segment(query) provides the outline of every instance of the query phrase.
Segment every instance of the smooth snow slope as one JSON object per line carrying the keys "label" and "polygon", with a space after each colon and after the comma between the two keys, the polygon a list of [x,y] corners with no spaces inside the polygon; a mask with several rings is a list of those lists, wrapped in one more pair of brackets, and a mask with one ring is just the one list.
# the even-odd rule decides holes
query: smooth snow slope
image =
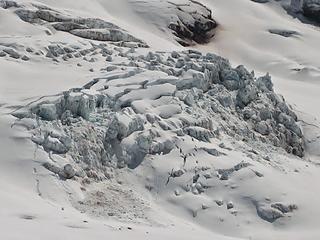
{"label": "smooth snow slope", "polygon": [[[0,60],[0,135],[0,239],[12,240],[29,239],[100,239],[104,238],[119,239],[231,239],[222,235],[236,235],[237,231],[229,233],[228,226],[222,227],[218,236],[210,231],[210,218],[200,219],[200,223],[208,228],[205,229],[182,219],[185,214],[180,208],[170,205],[162,207],[172,211],[172,215],[166,214],[159,208],[154,208],[162,221],[169,218],[167,227],[136,225],[109,221],[98,221],[84,215],[73,209],[69,202],[68,192],[76,191],[78,187],[69,182],[65,185],[39,166],[48,156],[40,150],[35,154],[35,146],[29,142],[28,134],[18,128],[10,128],[14,119],[4,114],[11,112],[13,105],[24,104],[27,100],[58,93],[64,90],[84,84],[93,75],[87,70],[95,65],[89,64],[80,69],[71,64],[57,65],[37,59],[22,65],[18,62]],[[243,64],[261,73],[269,72],[273,77],[277,92],[282,93],[301,114],[302,120],[319,126],[320,112],[320,51],[319,47],[320,37],[320,29],[302,23],[288,15],[277,3],[260,4],[247,0],[200,0],[212,9],[215,18],[220,24],[219,30],[212,43],[197,48],[204,51],[214,52],[228,58],[235,64]],[[282,183],[281,187],[287,187],[290,196],[303,205],[296,220],[284,231],[268,225],[265,231],[258,230],[253,233],[244,233],[243,235],[254,235],[253,239],[318,239],[320,235],[318,225],[319,209],[314,209],[320,201],[319,193],[316,185],[319,181],[319,168],[302,162],[295,165],[291,159],[288,165],[293,165],[290,170],[308,168],[297,177],[291,172],[286,180],[282,182],[283,175],[275,173],[273,184]],[[182,49],[179,45],[156,27],[134,11],[129,0],[41,0],[40,2],[55,7],[75,11],[80,15],[100,17],[116,23],[136,36],[142,38],[155,50],[169,50]],[[0,43],[16,42],[36,46],[45,43],[58,41],[77,42],[77,38],[65,33],[60,33],[50,36],[46,35],[43,28],[25,23],[12,14],[0,8]],[[305,125],[305,131],[308,139],[317,139],[309,145],[309,160],[319,163],[317,158],[320,154],[318,134],[314,129]],[[295,30],[301,34],[296,37],[287,38],[269,33],[269,29]],[[155,164],[163,167],[156,158]],[[129,231],[128,226],[134,229]]]}

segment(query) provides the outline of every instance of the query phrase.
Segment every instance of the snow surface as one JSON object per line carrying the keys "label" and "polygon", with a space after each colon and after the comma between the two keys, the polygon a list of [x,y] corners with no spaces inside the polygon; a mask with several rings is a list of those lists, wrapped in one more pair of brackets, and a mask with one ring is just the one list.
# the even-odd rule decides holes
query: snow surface
{"label": "snow surface", "polygon": [[[279,150],[278,154],[270,149],[272,162],[265,161],[254,153],[248,155],[247,145],[227,137],[223,138],[224,143],[230,150],[220,146],[221,141],[215,139],[210,143],[196,143],[198,148],[214,148],[228,155],[214,157],[205,151],[194,152],[195,142],[188,137],[180,146],[185,154],[190,154],[185,167],[189,172],[178,178],[171,178],[166,186],[166,181],[172,169],[180,169],[183,161],[177,149],[166,155],[150,156],[136,169],[123,169],[110,173],[115,175],[112,181],[94,182],[86,185],[72,179],[62,180],[43,167],[43,163],[53,161],[62,166],[69,161],[62,155],[50,156],[41,148],[32,143],[30,130],[38,125],[33,119],[18,121],[9,114],[38,99],[55,100],[59,94],[69,89],[83,86],[101,74],[99,69],[107,67],[105,59],[98,55],[94,62],[74,59],[57,63],[41,55],[32,55],[25,52],[24,47],[45,51],[45,46],[55,43],[64,43],[90,48],[89,41],[64,32],[52,31],[52,35],[46,34],[47,26],[27,23],[21,20],[10,10],[0,8],[0,49],[12,46],[31,57],[29,61],[0,56],[0,209],[1,239],[15,240],[28,239],[156,239],[319,239],[320,193],[317,184],[320,180],[320,122],[320,96],[320,60],[319,55],[320,29],[311,25],[302,23],[288,14],[277,2],[262,4],[247,0],[200,0],[212,10],[214,19],[220,24],[212,43],[194,47],[202,52],[213,52],[229,59],[234,66],[241,64],[261,75],[268,71],[272,76],[276,92],[283,94],[297,113],[306,139],[306,156],[302,159],[287,154]],[[137,49],[138,53],[145,54],[149,51],[178,51],[183,50],[167,31],[160,31],[165,23],[157,21],[150,16],[134,11],[134,0],[40,0],[36,2],[64,11],[69,11],[83,17],[97,17],[114,23],[148,44],[151,49]],[[158,97],[174,91],[170,82],[177,80],[170,78],[162,84],[131,92],[121,97],[124,103],[135,101],[135,107],[142,112],[152,112],[165,118],[181,113],[179,107]],[[205,168],[209,166],[216,170],[232,168],[244,160],[252,165],[232,173],[232,178],[225,182],[213,177],[209,182],[212,187],[200,195],[185,191],[182,186],[192,178],[191,171],[197,167]],[[137,89],[144,80],[154,81],[164,78],[163,72],[143,73],[125,78],[121,69],[102,76],[111,78],[108,82],[109,88],[104,90],[107,95],[117,95],[128,89]],[[259,218],[254,202],[258,199],[266,204],[280,202],[297,205],[298,209],[271,223]],[[270,29],[296,31],[298,35],[287,37],[269,33]],[[88,96],[104,88],[104,83],[100,82],[88,91]],[[113,65],[121,65],[122,58],[114,58]],[[228,210],[226,205],[231,201],[235,207]],[[264,175],[258,178],[257,172]]]}

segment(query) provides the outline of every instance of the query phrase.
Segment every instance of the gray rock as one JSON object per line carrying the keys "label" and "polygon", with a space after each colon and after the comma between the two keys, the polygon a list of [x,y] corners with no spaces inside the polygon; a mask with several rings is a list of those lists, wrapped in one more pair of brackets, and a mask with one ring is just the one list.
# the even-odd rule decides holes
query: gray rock
{"label": "gray rock", "polygon": [[298,209],[297,205],[293,204],[276,203],[275,203],[271,204],[271,207],[277,209],[283,213],[288,213]]}
{"label": "gray rock", "polygon": [[213,156],[217,156],[216,157],[223,155],[227,155],[226,154],[221,152],[216,149],[212,148],[208,149],[210,148],[200,148],[205,151],[209,154]]}
{"label": "gray rock", "polygon": [[38,18],[39,18],[48,22],[57,22],[70,21],[71,19],[71,18],[64,16],[58,12],[53,10],[45,9],[47,10],[38,10],[36,13]]}
{"label": "gray rock", "polygon": [[31,47],[27,47],[26,50],[28,53],[33,53],[34,51]]}
{"label": "gray rock", "polygon": [[60,178],[65,179],[72,179],[77,174],[73,167],[69,164],[67,164],[62,168],[59,167],[52,164],[48,162],[47,162],[43,164],[44,167],[50,171],[58,175],[59,175]]}
{"label": "gray rock", "polygon": [[215,201],[218,206],[221,206],[225,203],[221,200],[215,200]]}
{"label": "gray rock", "polygon": [[279,218],[284,217],[284,214],[279,210],[275,208],[265,205],[259,205],[256,207],[258,216],[264,220],[269,222],[272,223],[278,219]]}
{"label": "gray rock", "polygon": [[220,180],[228,180],[230,175],[236,171],[238,171],[251,165],[250,163],[244,162],[240,162],[240,163],[231,168],[225,169],[218,169],[218,172],[220,176]]}
{"label": "gray rock", "polygon": [[3,48],[3,52],[7,53],[11,58],[18,59],[22,56],[21,55],[13,49],[9,48],[5,48],[4,50]]}
{"label": "gray rock", "polygon": [[228,202],[227,205],[227,209],[231,209],[234,208],[234,204],[232,202]]}
{"label": "gray rock", "polygon": [[57,22],[59,23],[55,23],[51,25],[57,30],[60,31],[64,31],[69,32],[75,29],[86,29],[87,27],[83,25],[72,22]]}
{"label": "gray rock", "polygon": [[70,33],[79,37],[100,41],[111,41],[116,42],[120,41],[133,42],[140,42],[142,41],[138,39],[122,30],[116,29],[75,29],[70,31]]}
{"label": "gray rock", "polygon": [[303,3],[303,14],[307,17],[319,23],[320,23],[320,0],[304,0]]}
{"label": "gray rock", "polygon": [[64,178],[65,177],[66,179],[70,179],[73,178],[76,174],[76,172],[72,166],[73,165],[67,164],[63,167]]}
{"label": "gray rock", "polygon": [[300,11],[301,11],[303,2],[303,0],[291,0],[291,2],[290,6],[292,11],[296,13]]}
{"label": "gray rock", "polygon": [[179,169],[180,170],[172,171],[170,174],[170,176],[174,178],[181,177],[185,172],[183,170]]}
{"label": "gray rock", "polygon": [[194,42],[201,44],[209,42],[214,35],[214,30],[218,25],[212,17],[211,11],[203,5],[195,1],[188,1],[185,3],[192,7],[189,9],[199,9],[194,12],[190,12],[187,8],[181,8],[177,3],[172,5],[177,8],[177,14],[178,18],[177,22],[171,22],[167,27],[176,33],[174,34],[178,37],[177,41],[184,46],[188,46],[193,45]]}
{"label": "gray rock", "polygon": [[1,0],[0,3],[0,8],[8,9],[13,7],[17,7],[19,6],[15,1],[7,0]]}
{"label": "gray rock", "polygon": [[302,35],[299,32],[291,30],[277,29],[270,29],[269,31],[270,33],[278,35],[284,37],[289,38],[287,37],[292,37]]}
{"label": "gray rock", "polygon": [[31,59],[27,56],[25,54],[21,59],[25,61],[29,61]]}

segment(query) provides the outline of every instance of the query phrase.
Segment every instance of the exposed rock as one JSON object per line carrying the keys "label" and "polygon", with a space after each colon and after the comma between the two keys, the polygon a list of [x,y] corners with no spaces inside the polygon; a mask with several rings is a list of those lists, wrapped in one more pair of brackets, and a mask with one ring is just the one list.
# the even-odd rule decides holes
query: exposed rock
{"label": "exposed rock", "polygon": [[274,29],[270,29],[269,32],[273,34],[279,35],[283,37],[287,37],[298,36],[300,35],[297,31],[289,30]]}
{"label": "exposed rock", "polygon": [[[167,1],[162,1],[153,0],[149,1],[130,1],[133,9],[139,12],[141,16],[149,20],[148,16],[152,15],[156,22],[150,22],[163,30],[165,27],[167,32],[174,35],[178,43],[184,46],[189,46],[197,43],[201,44],[209,42],[212,37],[214,36],[216,27],[218,26],[217,22],[213,19],[211,10],[197,1],[189,0],[183,0],[178,3]],[[161,8],[161,13],[157,10]]]}
{"label": "exposed rock", "polygon": [[284,214],[279,210],[275,208],[267,206],[268,205],[259,205],[255,208],[257,209],[258,216],[262,218],[262,219],[271,223],[272,223],[278,219],[279,218],[284,217]]}
{"label": "exposed rock", "polygon": [[16,7],[20,6],[14,1],[8,0],[1,0],[0,3],[0,7],[6,9],[13,8],[11,7]]}
{"label": "exposed rock", "polygon": [[290,6],[293,12],[297,12],[301,11],[303,2],[303,0],[291,0],[291,2]]}
{"label": "exposed rock", "polygon": [[304,0],[303,3],[303,14],[307,17],[319,23],[320,23],[320,0]]}
{"label": "exposed rock", "polygon": [[[173,30],[176,35],[181,39],[177,41],[182,45],[185,46],[193,45],[192,44],[193,41],[200,44],[209,42],[214,35],[214,29],[218,26],[217,22],[213,20],[211,11],[204,6],[199,3],[194,1],[190,2],[190,4],[197,5],[203,9],[201,10],[207,11],[207,14],[202,15],[198,15],[191,13],[186,12],[187,8],[185,10],[177,5],[177,10],[182,12],[178,12],[179,20],[177,23],[170,23],[168,26],[169,29]],[[188,18],[179,17],[186,14],[190,14],[189,20]],[[190,21],[190,16],[193,21]]]}
{"label": "exposed rock", "polygon": [[215,200],[215,201],[218,206],[221,206],[225,203],[221,200]]}
{"label": "exposed rock", "polygon": [[181,177],[185,172],[184,171],[180,169],[181,170],[171,171],[173,172],[169,175],[174,178],[179,177]]}
{"label": "exposed rock", "polygon": [[259,3],[266,3],[270,1],[271,0],[251,0],[251,1]]}
{"label": "exposed rock", "polygon": [[271,204],[271,207],[277,209],[283,213],[288,213],[298,209],[297,205],[293,204],[276,203],[275,203]]}
{"label": "exposed rock", "polygon": [[24,55],[21,59],[25,61],[31,60],[30,59],[28,56]]}
{"label": "exposed rock", "polygon": [[19,59],[21,56],[18,52],[11,48],[6,48],[2,50],[4,51],[3,52],[7,53],[10,57],[15,59]]}
{"label": "exposed rock", "polygon": [[234,208],[234,204],[232,202],[228,202],[227,205],[227,209],[231,209]]}
{"label": "exposed rock", "polygon": [[43,166],[50,171],[58,175],[60,178],[65,179],[71,179],[76,176],[77,173],[72,166],[73,165],[67,164],[62,168],[61,168],[50,163],[46,162]]}
{"label": "exposed rock", "polygon": [[210,149],[208,148],[201,148],[209,154],[213,156],[217,156],[216,157],[223,155],[227,155],[226,154],[215,149],[211,148]]}
{"label": "exposed rock", "polygon": [[228,180],[230,175],[234,172],[237,171],[242,170],[240,169],[245,168],[251,165],[251,164],[246,162],[242,162],[238,164],[231,168],[227,169],[218,169],[218,172],[220,176],[220,180]]}
{"label": "exposed rock", "polygon": [[65,177],[66,179],[70,179],[73,178],[76,174],[76,172],[72,166],[73,165],[67,164],[63,167],[64,178]]}
{"label": "exposed rock", "polygon": [[125,32],[118,29],[75,29],[70,31],[70,33],[79,37],[95,40],[102,41],[111,41],[115,42],[122,41],[137,42],[141,42],[140,40]]}
{"label": "exposed rock", "polygon": [[[138,42],[140,47],[148,47],[144,42],[128,33],[114,24],[97,18],[88,18],[74,17],[70,15],[48,7],[44,7],[39,5],[33,4],[33,8],[29,8],[23,5],[12,4],[11,1],[2,1],[0,7],[7,8],[12,6],[16,7],[15,13],[24,21],[31,23],[41,24],[46,23],[50,23],[52,27],[59,31],[63,31],[68,32],[79,37],[95,40],[101,41],[126,42]],[[52,54],[47,54],[49,58]]]}
{"label": "exposed rock", "polygon": [[174,192],[176,196],[180,196],[180,192],[177,188]]}

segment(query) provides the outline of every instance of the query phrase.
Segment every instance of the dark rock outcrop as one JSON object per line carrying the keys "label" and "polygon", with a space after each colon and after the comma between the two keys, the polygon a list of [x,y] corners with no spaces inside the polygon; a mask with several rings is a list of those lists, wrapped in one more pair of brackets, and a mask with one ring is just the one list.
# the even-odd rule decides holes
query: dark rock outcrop
{"label": "dark rock outcrop", "polygon": [[304,0],[303,7],[303,14],[310,19],[317,22],[318,23],[320,23],[320,0]]}
{"label": "dark rock outcrop", "polygon": [[[195,1],[190,1],[190,5],[195,5],[195,9],[200,8],[205,13],[198,13],[198,11],[190,12],[182,7],[176,4],[179,21],[168,25],[169,29],[173,30],[175,35],[179,38],[178,41],[181,45],[186,46],[191,46],[194,42],[201,44],[209,42],[214,35],[216,29],[218,25],[216,21],[212,17],[212,13],[210,9],[199,3]],[[184,18],[181,16],[188,14],[190,18]],[[192,21],[189,21],[191,17]]]}

